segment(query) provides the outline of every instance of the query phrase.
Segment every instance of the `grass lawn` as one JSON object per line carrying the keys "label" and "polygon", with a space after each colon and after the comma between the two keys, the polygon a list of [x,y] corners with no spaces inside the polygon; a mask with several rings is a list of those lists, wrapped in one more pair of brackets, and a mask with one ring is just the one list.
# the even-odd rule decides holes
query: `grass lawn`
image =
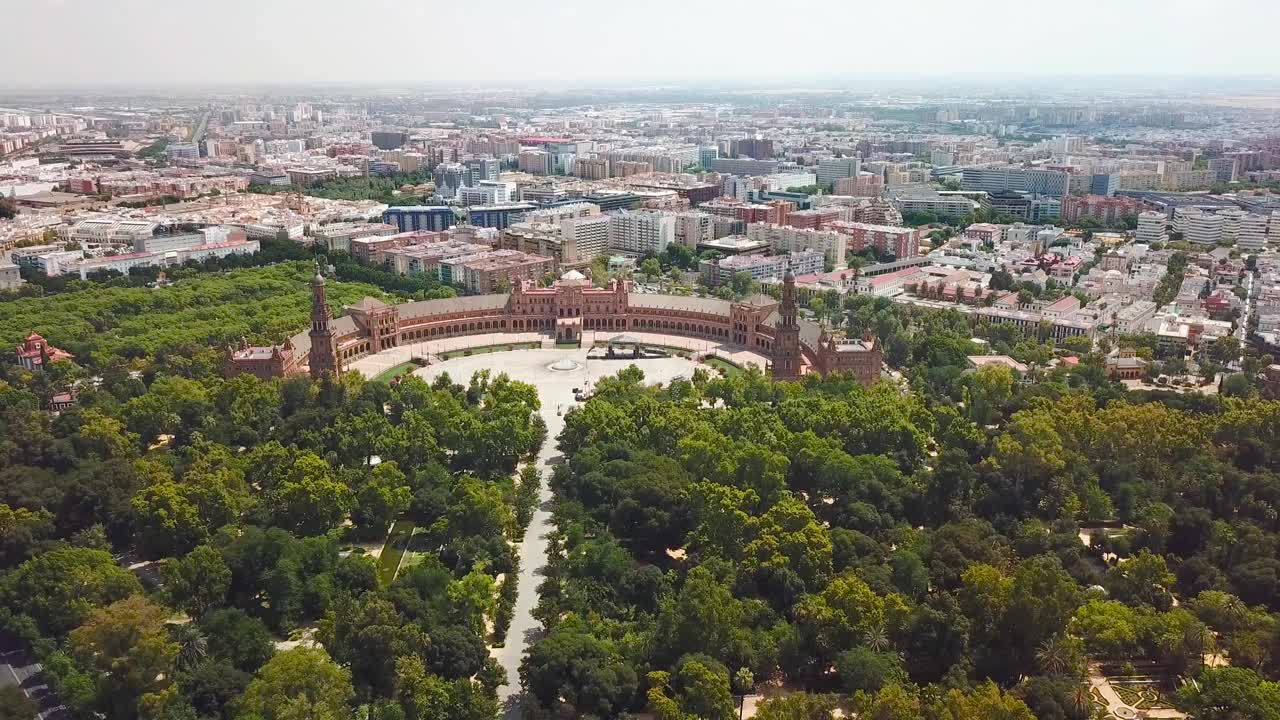
{"label": "grass lawn", "polygon": [[742,373],[742,368],[731,362],[722,358],[714,356],[708,356],[703,359],[703,362],[711,367],[722,371],[728,378]]}
{"label": "grass lawn", "polygon": [[417,363],[411,362],[403,362],[384,371],[375,377],[373,381],[384,384],[388,383],[393,379],[398,376],[413,369],[420,367]]}
{"label": "grass lawn", "polygon": [[378,575],[384,586],[390,585],[395,576],[416,527],[415,522],[408,520],[400,520],[393,525],[379,558],[378,567]]}
{"label": "grass lawn", "polygon": [[541,347],[540,343],[528,342],[524,343],[519,343],[484,346],[472,348],[450,351],[440,354],[441,360],[446,360],[455,358],[488,353],[527,349],[537,349]]}
{"label": "grass lawn", "polygon": [[557,342],[555,346],[556,349],[577,349],[581,347],[581,345],[579,342],[575,342],[567,343]]}

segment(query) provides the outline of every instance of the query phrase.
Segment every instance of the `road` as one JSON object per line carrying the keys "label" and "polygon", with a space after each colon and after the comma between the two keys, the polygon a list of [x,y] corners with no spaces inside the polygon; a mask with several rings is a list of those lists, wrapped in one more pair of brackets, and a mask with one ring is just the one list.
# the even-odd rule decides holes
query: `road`
{"label": "road", "polygon": [[191,142],[198,145],[203,141],[211,114],[212,111],[206,111],[196,129],[192,135]]}
{"label": "road", "polygon": [[58,720],[65,716],[64,708],[58,703],[51,690],[45,683],[41,671],[41,667],[31,656],[21,643],[11,638],[0,636],[0,687],[16,686],[22,689],[25,695],[38,703],[40,708],[39,720]]}
{"label": "road", "polygon": [[[588,388],[596,379],[616,373],[631,363],[617,360],[586,360],[587,349],[569,350],[522,350],[477,355],[452,359],[414,372],[429,381],[446,372],[457,382],[466,383],[476,371],[485,369],[508,374],[512,379],[529,383],[536,387],[541,405],[540,413],[547,426],[547,438],[534,462],[544,477],[537,508],[519,548],[520,568],[517,583],[517,599],[504,648],[495,649],[494,656],[506,673],[507,683],[498,689],[498,699],[503,704],[505,720],[519,720],[522,716],[519,704],[521,688],[519,668],[528,647],[537,637],[542,628],[532,614],[538,602],[538,587],[547,561],[548,534],[552,532],[549,479],[554,467],[563,461],[556,442],[564,426],[563,413],[575,405],[573,388]],[[644,372],[646,383],[666,383],[678,377],[690,378],[696,366],[691,360],[673,357],[642,360],[637,363]],[[566,357],[578,363],[577,369],[563,371],[549,370],[550,365]]]}

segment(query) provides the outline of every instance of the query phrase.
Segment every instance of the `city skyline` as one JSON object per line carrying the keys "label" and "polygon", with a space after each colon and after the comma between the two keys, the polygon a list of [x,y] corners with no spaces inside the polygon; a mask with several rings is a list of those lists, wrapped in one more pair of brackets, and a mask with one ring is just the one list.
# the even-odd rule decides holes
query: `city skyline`
{"label": "city skyline", "polygon": [[[228,0],[216,13],[195,4],[132,0],[127,13],[112,5],[75,0],[47,0],[8,8],[10,28],[56,28],[74,53],[50,53],[42,32],[13,33],[0,50],[0,62],[12,70],[0,85],[11,87],[221,86],[243,84],[352,84],[386,86],[594,87],[656,84],[827,87],[843,83],[893,80],[1076,77],[1173,79],[1231,77],[1267,80],[1280,75],[1280,54],[1273,53],[1266,30],[1280,21],[1280,6],[1260,0],[1247,0],[1232,6],[1246,22],[1223,22],[1222,8],[1195,2],[1164,3],[1157,15],[1144,3],[1091,0],[1073,5],[1070,11],[1002,0],[950,5],[914,0],[888,5],[860,5],[802,1],[783,8],[757,0],[725,5],[661,0],[638,6],[601,6],[578,1],[534,4],[495,0],[480,15],[471,6],[380,0],[350,6],[333,2]],[[165,53],[181,53],[181,62],[157,62]]]}

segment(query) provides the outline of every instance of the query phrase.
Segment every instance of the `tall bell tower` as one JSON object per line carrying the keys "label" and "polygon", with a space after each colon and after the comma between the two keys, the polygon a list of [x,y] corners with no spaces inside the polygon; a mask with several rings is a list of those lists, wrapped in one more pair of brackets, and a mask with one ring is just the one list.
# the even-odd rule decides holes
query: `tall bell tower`
{"label": "tall bell tower", "polygon": [[798,312],[795,295],[795,280],[794,275],[789,268],[784,277],[779,322],[774,332],[772,367],[772,377],[776,380],[796,380],[800,379],[801,357],[799,337]]}
{"label": "tall bell tower", "polygon": [[331,325],[332,313],[327,302],[326,291],[326,282],[317,261],[316,273],[311,282],[312,296],[310,340],[311,344],[308,357],[309,372],[312,379],[319,379],[327,375],[338,375],[341,371],[336,349],[336,338]]}

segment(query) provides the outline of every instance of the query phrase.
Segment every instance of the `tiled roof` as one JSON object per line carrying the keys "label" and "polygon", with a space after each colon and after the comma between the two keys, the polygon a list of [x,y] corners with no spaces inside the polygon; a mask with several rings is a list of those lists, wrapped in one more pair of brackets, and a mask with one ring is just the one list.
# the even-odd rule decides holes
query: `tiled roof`
{"label": "tiled roof", "polygon": [[505,293],[467,296],[460,296],[452,298],[419,301],[398,305],[400,318],[414,318],[432,315],[483,310],[493,310],[502,309],[507,306],[509,295]]}
{"label": "tiled roof", "polygon": [[647,294],[631,293],[628,297],[628,303],[629,307],[663,309],[721,315],[730,316],[731,302],[724,300],[690,296]]}

